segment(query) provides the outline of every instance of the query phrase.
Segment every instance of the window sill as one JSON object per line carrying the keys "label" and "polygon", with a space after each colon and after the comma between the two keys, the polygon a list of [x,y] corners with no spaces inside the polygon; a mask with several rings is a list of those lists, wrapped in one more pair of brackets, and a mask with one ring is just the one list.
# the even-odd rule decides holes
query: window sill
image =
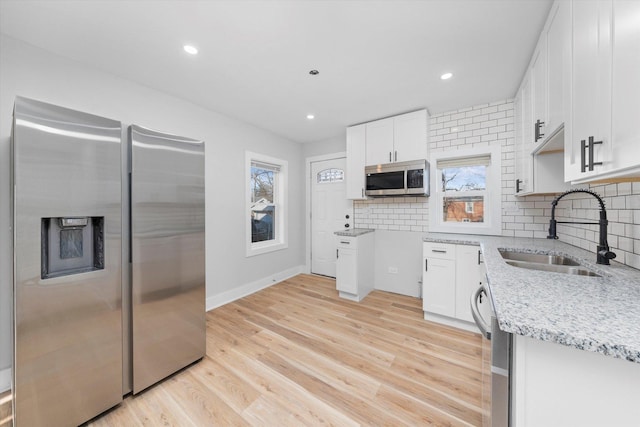
{"label": "window sill", "polygon": [[246,251],[246,257],[250,257],[263,254],[285,249],[289,247],[287,242],[261,242],[259,243],[252,243],[247,246]]}

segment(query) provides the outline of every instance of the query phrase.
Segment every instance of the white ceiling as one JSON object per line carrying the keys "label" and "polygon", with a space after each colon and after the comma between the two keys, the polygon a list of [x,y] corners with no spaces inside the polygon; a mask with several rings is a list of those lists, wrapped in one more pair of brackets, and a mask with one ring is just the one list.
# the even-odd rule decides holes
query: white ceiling
{"label": "white ceiling", "polygon": [[[0,0],[0,32],[59,54],[188,100],[212,110],[240,119],[298,142],[316,141],[343,134],[346,126],[426,107],[432,114],[514,96],[553,0],[475,0],[351,1],[347,0],[285,1],[195,1],[109,0],[61,1]],[[201,53],[191,57],[181,49],[186,42],[197,46]],[[438,77],[447,70],[455,76],[446,82]],[[319,76],[309,76],[310,69],[320,70]],[[315,114],[316,120],[306,120],[308,113]]]}

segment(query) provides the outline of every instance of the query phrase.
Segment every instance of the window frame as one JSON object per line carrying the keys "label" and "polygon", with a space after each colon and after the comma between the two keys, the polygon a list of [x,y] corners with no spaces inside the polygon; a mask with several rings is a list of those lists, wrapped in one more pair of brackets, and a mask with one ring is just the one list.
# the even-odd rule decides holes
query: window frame
{"label": "window frame", "polygon": [[[276,158],[258,153],[247,151],[245,153],[245,211],[244,217],[245,219],[245,233],[246,257],[249,257],[272,252],[288,248],[288,162],[282,159]],[[251,175],[251,169],[254,162],[272,165],[278,169],[274,178],[274,198],[273,203],[275,210],[274,239],[260,242],[252,242],[251,211],[252,200]]]}
{"label": "window frame", "polygon": [[[452,150],[434,153],[430,156],[430,164],[431,196],[429,202],[429,232],[439,232],[490,235],[502,235],[502,214],[501,203],[502,199],[501,164],[501,148],[494,146],[486,146],[467,149]],[[440,171],[438,167],[438,161],[472,158],[476,157],[480,158],[490,156],[490,163],[486,169],[486,188],[483,192],[484,200],[484,222],[480,223],[470,222],[443,222],[443,212],[444,194],[441,187]]]}

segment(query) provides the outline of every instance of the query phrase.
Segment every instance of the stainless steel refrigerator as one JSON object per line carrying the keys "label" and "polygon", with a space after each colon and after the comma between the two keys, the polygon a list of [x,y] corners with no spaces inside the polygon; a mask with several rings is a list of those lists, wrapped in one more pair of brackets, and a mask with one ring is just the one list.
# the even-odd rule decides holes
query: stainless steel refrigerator
{"label": "stainless steel refrigerator", "polygon": [[12,181],[14,253],[14,413],[16,426],[75,426],[118,404],[129,390],[136,393],[205,355],[204,257],[204,143],[131,126],[125,135],[120,122],[20,97],[15,102],[12,136]]}

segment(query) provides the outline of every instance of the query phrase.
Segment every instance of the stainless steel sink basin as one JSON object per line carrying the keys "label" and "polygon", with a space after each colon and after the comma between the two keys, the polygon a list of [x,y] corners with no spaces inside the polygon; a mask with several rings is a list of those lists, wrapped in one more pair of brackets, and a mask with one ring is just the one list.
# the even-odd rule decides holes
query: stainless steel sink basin
{"label": "stainless steel sink basin", "polygon": [[507,260],[506,263],[516,267],[534,270],[551,272],[596,277],[601,277],[600,275],[592,271],[578,265],[561,265],[530,262],[511,260]]}
{"label": "stainless steel sink basin", "polygon": [[579,263],[571,259],[561,255],[541,254],[526,253],[505,251],[506,250],[499,250],[500,253],[504,260],[508,260],[519,261],[531,263],[552,265],[579,266]]}

